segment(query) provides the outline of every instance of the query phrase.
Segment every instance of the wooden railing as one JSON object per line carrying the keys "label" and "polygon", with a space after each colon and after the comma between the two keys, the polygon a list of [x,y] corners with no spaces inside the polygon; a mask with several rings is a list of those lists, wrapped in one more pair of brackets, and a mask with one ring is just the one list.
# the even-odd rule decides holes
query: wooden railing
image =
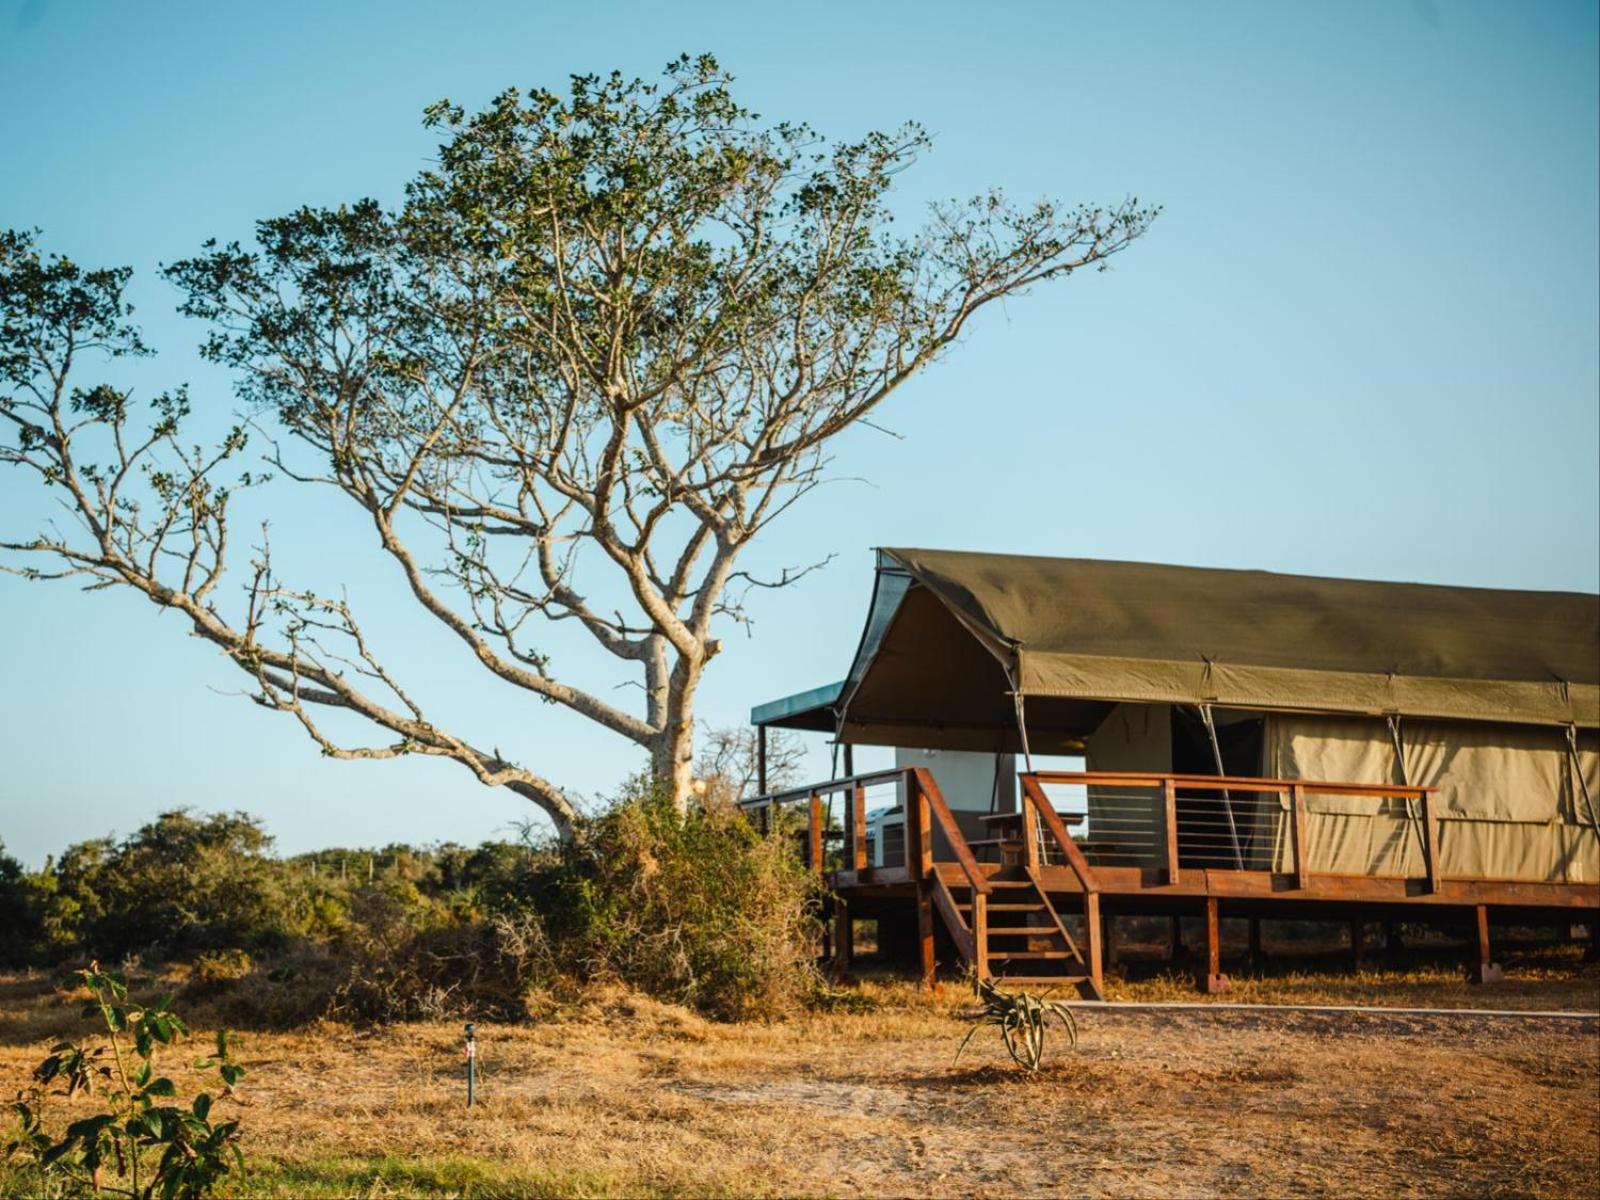
{"label": "wooden railing", "polygon": [[[842,868],[835,882],[859,883],[868,872],[866,805],[868,788],[894,782],[904,809],[904,867],[889,867],[885,873],[903,869],[902,879],[915,883],[925,902],[919,905],[919,917],[937,907],[962,956],[975,967],[979,980],[987,973],[987,903],[993,889],[928,769],[910,767],[855,775],[743,801],[742,807],[770,830],[776,826],[775,814],[786,805],[805,801],[808,809],[803,841],[803,859],[814,873],[826,877],[826,844],[829,835],[823,797],[839,794],[844,795]],[[961,908],[935,864],[934,829],[941,833],[970,890],[970,920],[962,915]],[[836,917],[843,923],[835,938],[843,960],[848,961],[851,942],[848,908],[841,902],[836,905]],[[925,978],[932,977],[932,928],[919,928]]]}
{"label": "wooden railing", "polygon": [[[1201,860],[1209,869],[1272,870],[1276,868],[1276,819],[1272,814],[1239,809],[1234,796],[1275,795],[1286,801],[1277,812],[1287,824],[1290,870],[1299,888],[1306,888],[1311,869],[1306,817],[1306,798],[1317,795],[1404,800],[1406,815],[1392,818],[1415,828],[1429,891],[1439,892],[1441,878],[1434,788],[1322,781],[1123,772],[1036,772],[1020,775],[1023,795],[1022,831],[1030,868],[1036,866],[1045,843],[1038,833],[1040,823],[1088,895],[1097,891],[1093,861],[1119,866],[1118,856],[1135,863],[1159,862],[1169,883],[1181,881],[1185,858]],[[1047,785],[1077,785],[1102,791],[1100,822],[1123,835],[1123,848],[1097,850],[1075,841],[1046,792]],[[1246,848],[1265,831],[1272,833],[1265,865],[1257,848],[1247,857]],[[1160,803],[1117,803],[1136,791],[1147,792]],[[1090,838],[1097,833],[1091,816]]]}
{"label": "wooden railing", "polygon": [[905,848],[904,867],[913,880],[935,877],[933,829],[939,829],[972,890],[986,896],[992,888],[928,769],[908,767],[859,774],[741,801],[745,813],[772,826],[774,813],[784,806],[804,802],[809,806],[804,850],[806,863],[818,874],[825,874],[825,846],[831,831],[827,828],[823,797],[844,794],[842,869],[850,873],[868,870],[866,809],[868,788],[878,785],[897,783],[904,808]]}
{"label": "wooden railing", "polygon": [[832,831],[826,827],[823,798],[840,793],[844,794],[843,843],[842,869],[857,872],[868,869],[866,790],[875,785],[903,782],[910,768],[868,772],[752,798],[741,802],[741,806],[748,815],[771,829],[775,823],[775,814],[784,806],[801,802],[808,803],[808,814],[805,861],[816,874],[825,874],[825,844]]}

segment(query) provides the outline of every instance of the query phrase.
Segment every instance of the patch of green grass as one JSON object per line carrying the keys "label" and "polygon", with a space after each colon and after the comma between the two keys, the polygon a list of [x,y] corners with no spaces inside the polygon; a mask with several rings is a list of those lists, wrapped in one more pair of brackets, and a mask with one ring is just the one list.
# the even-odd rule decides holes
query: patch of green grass
{"label": "patch of green grass", "polygon": [[[550,1198],[668,1197],[687,1193],[622,1177],[559,1171],[541,1172],[521,1171],[467,1156],[410,1159],[393,1154],[371,1159],[336,1156],[289,1160],[247,1160],[246,1175],[225,1180],[217,1192],[218,1198],[305,1200],[395,1200],[402,1197],[434,1197],[446,1200],[539,1200]],[[70,1194],[32,1169],[0,1162],[0,1196],[25,1196],[48,1200]]]}
{"label": "patch of green grass", "polygon": [[379,1158],[332,1157],[248,1163],[248,1175],[225,1194],[240,1197],[358,1197],[364,1200],[417,1196],[482,1200],[557,1197],[610,1197],[666,1194],[620,1178],[560,1171],[540,1172],[519,1171],[465,1155],[415,1160],[392,1154]]}

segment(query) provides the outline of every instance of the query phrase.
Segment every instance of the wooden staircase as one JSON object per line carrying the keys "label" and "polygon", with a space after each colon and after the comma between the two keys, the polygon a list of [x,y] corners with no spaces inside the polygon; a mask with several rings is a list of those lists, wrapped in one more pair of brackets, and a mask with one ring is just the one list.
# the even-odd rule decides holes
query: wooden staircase
{"label": "wooden staircase", "polygon": [[1024,867],[1008,866],[986,879],[990,890],[987,896],[978,893],[964,877],[958,881],[940,876],[935,892],[935,904],[962,955],[974,969],[977,979],[1030,988],[1075,988],[1084,998],[1103,999],[1090,962],[1031,871]]}
{"label": "wooden staircase", "polygon": [[[972,967],[977,983],[988,979],[1031,987],[1075,987],[1084,998],[1104,999],[1100,966],[1098,887],[1086,862],[1042,791],[1035,785],[1026,785],[1014,832],[974,843],[965,840],[929,772],[920,768],[910,771],[912,820],[907,823],[919,893],[919,909],[923,914],[924,974],[929,979],[933,970],[931,916],[937,909],[962,957]],[[1078,876],[1082,889],[1087,947],[1080,948],[1048,897],[1037,871],[1046,837],[1054,841]],[[932,844],[935,823],[956,861],[935,863]],[[1000,852],[1000,865],[978,863],[974,848]]]}
{"label": "wooden staircase", "polygon": [[[904,867],[880,868],[890,886],[915,886],[918,941],[922,980],[932,986],[936,974],[935,910],[978,983],[988,979],[1035,988],[1075,987],[1083,997],[1101,1000],[1099,882],[1035,779],[1025,774],[1023,800],[1010,829],[995,838],[967,841],[927,768],[902,766],[758,798],[746,807],[763,806],[767,829],[772,828],[772,813],[780,803],[805,800],[810,804],[803,859],[819,876],[825,873],[823,794],[845,793],[843,868],[834,877],[856,886],[869,874],[865,790],[870,784],[898,784],[905,815]],[[1037,869],[1044,858],[1047,837],[1074,873],[1083,905],[1085,946],[1078,946],[1043,887]],[[849,964],[852,941],[849,901],[836,894],[833,905],[835,932],[832,948],[836,963]],[[979,863],[973,848],[1000,852],[1001,862]]]}

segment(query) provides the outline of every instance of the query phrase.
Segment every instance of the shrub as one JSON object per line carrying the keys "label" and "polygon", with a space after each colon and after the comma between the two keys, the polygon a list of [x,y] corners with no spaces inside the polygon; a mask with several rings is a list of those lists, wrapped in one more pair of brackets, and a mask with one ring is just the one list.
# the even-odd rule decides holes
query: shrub
{"label": "shrub", "polygon": [[40,923],[35,890],[30,887],[30,881],[20,862],[5,852],[4,842],[0,840],[0,966],[23,966],[34,957],[42,930]]}
{"label": "shrub", "polygon": [[555,961],[582,977],[613,977],[651,995],[723,1019],[778,1016],[810,1002],[822,982],[815,967],[820,892],[816,881],[796,860],[785,837],[762,837],[734,806],[712,801],[683,817],[644,781],[636,781],[629,793],[604,814],[582,823],[573,842],[544,870],[534,872],[531,897],[545,920]]}
{"label": "shrub", "polygon": [[244,978],[250,974],[254,964],[246,951],[234,949],[199,953],[193,961],[193,979],[200,984],[210,984],[233,981]]}
{"label": "shrub", "polygon": [[[191,961],[190,991],[235,1020],[282,1026],[321,1016],[382,1020],[469,1015],[506,1020],[523,1017],[532,991],[566,981],[616,980],[654,997],[725,1019],[782,1014],[818,999],[819,886],[794,858],[788,837],[762,837],[717,790],[684,819],[642,779],[600,815],[580,821],[573,841],[567,845],[506,844],[326,851],[283,861],[270,856],[270,840],[252,816],[168,813],[123,841],[96,839],[72,846],[52,870],[23,878],[24,900],[37,917],[22,938],[22,956],[49,962],[91,955]],[[9,875],[0,859],[0,906]]]}
{"label": "shrub", "polygon": [[45,949],[52,958],[79,955],[118,959],[137,953],[157,958],[189,957],[198,952],[236,948],[262,950],[284,945],[293,931],[286,921],[277,863],[268,856],[271,842],[256,819],[245,814],[215,814],[199,817],[182,810],[167,813],[118,844],[104,838],[75,845],[63,855],[44,903]]}

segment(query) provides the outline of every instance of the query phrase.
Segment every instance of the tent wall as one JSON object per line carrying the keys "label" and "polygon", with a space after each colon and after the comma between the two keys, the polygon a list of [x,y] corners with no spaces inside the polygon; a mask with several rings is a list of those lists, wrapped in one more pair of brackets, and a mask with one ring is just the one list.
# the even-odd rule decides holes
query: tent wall
{"label": "tent wall", "polygon": [[[1155,788],[1094,786],[1087,789],[1085,839],[1091,847],[1113,847],[1117,866],[1155,867],[1164,862],[1164,840],[1159,846],[1148,832],[1164,828],[1165,804],[1163,792]],[[1089,771],[1170,773],[1172,769],[1172,721],[1170,705],[1117,704],[1085,742],[1086,767]]]}
{"label": "tent wall", "polygon": [[[1561,729],[1400,720],[1403,771],[1385,721],[1371,719],[1310,716],[1273,716],[1268,723],[1268,772],[1278,777],[1437,787],[1441,870],[1446,876],[1549,882],[1594,882],[1600,879],[1600,845],[1581,797],[1580,769],[1592,799],[1600,806],[1600,743],[1592,732],[1580,736],[1576,763]],[[1315,872],[1414,877],[1424,874],[1420,826],[1404,801],[1348,796],[1314,796],[1306,798],[1309,869]],[[1293,859],[1285,836],[1280,835],[1275,855],[1277,869],[1289,870]]]}

